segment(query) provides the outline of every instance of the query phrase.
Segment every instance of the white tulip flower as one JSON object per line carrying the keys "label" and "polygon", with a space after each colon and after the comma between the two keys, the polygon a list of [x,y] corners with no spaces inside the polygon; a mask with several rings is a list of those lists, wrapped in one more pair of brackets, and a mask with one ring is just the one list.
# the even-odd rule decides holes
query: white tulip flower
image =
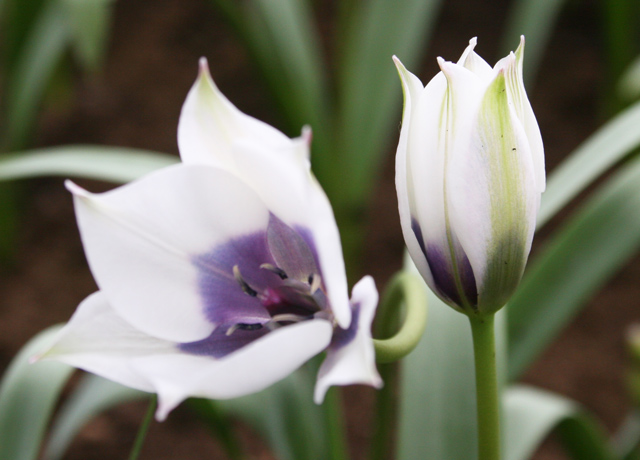
{"label": "white tulip flower", "polygon": [[398,59],[394,58],[402,81],[404,96],[403,120],[396,160],[396,182],[402,228],[410,255],[429,286],[441,299],[454,308],[467,313],[492,313],[504,306],[519,283],[530,251],[541,195],[545,187],[544,152],[539,128],[525,91],[522,76],[524,37],[517,50],[499,61],[493,68],[473,51],[477,41],[474,37],[457,63],[437,59],[441,70],[424,88],[417,77],[407,71]]}
{"label": "white tulip flower", "polygon": [[100,290],[83,301],[52,347],[38,357],[59,360],[120,383],[160,395],[156,418],[162,419],[187,396],[227,399],[259,391],[288,375],[313,356],[326,350],[327,354],[316,383],[315,400],[321,402],[329,386],[362,383],[380,387],[370,329],[379,295],[370,276],[356,284],[350,301],[339,235],[330,203],[309,169],[310,130],[305,129],[301,138],[291,140],[276,129],[242,113],[225,98],[212,81],[205,59],[201,61],[199,76],[183,106],[178,129],[178,143],[183,163],[160,170],[107,193],[93,194],[68,181],[67,188],[73,193],[78,223],[87,259]]}

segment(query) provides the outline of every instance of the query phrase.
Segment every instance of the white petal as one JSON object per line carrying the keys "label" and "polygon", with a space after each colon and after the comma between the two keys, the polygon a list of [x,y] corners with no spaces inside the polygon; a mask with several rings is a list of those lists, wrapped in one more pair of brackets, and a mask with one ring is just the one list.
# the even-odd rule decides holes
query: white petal
{"label": "white petal", "polygon": [[86,298],[80,305],[68,323],[60,332],[58,338],[51,348],[43,353],[39,358],[57,360],[99,375],[124,385],[144,391],[153,392],[155,387],[131,365],[131,359],[143,356],[172,352],[175,348],[172,342],[157,339],[140,332],[125,321],[109,306],[106,298],[100,291]]}
{"label": "white petal", "polygon": [[300,222],[305,216],[311,191],[310,168],[308,161],[303,161],[292,143],[287,148],[275,150],[261,144],[240,139],[233,144],[234,155],[238,166],[242,171],[241,179],[250,187],[254,189],[256,193],[271,211],[277,214],[286,223]]}
{"label": "white petal", "polygon": [[234,148],[238,165],[243,172],[243,178],[257,193],[271,211],[290,226],[300,225],[306,228],[312,233],[318,255],[320,266],[335,317],[341,326],[348,327],[350,320],[350,313],[346,276],[339,233],[330,203],[321,187],[310,171],[310,166],[298,139],[286,149],[271,150],[267,147],[250,142],[242,141],[236,142]]}
{"label": "white petal", "polygon": [[178,127],[178,145],[183,162],[189,164],[205,164],[225,168],[236,171],[231,147],[234,140],[244,138],[272,147],[279,147],[288,145],[290,141],[286,136],[274,128],[239,111],[218,89],[211,78],[206,59],[202,58],[200,62],[200,71],[197,79],[190,91],[183,106]]}
{"label": "white petal", "polygon": [[473,37],[469,42],[468,46],[463,53],[457,63],[471,71],[483,79],[488,81],[491,77],[493,73],[491,66],[481,57],[473,51],[477,43],[477,38]]}
{"label": "white petal", "polygon": [[536,191],[529,144],[524,129],[506,96],[504,70],[502,70],[488,89],[478,113],[473,129],[465,138],[471,140],[465,148],[456,150],[452,158],[447,178],[451,223],[472,267],[477,282],[480,308],[498,308],[504,305],[496,305],[510,295],[522,273],[531,242],[540,195]]}
{"label": "white petal", "polygon": [[252,190],[232,175],[212,167],[176,165],[151,174],[140,180],[103,194],[92,195],[70,182],[66,185],[74,194],[77,218],[88,261],[97,283],[113,308],[125,319],[141,331],[164,339],[185,342],[201,339],[210,335],[214,325],[206,320],[197,282],[198,273],[191,257],[212,250],[215,246],[232,238],[266,228],[268,221],[268,211]]}
{"label": "white petal", "polygon": [[309,359],[327,347],[331,339],[332,328],[330,322],[323,320],[312,320],[280,328],[273,332],[222,359],[218,360],[203,356],[188,355],[177,352],[173,354],[150,356],[133,360],[135,367],[152,382],[159,396],[159,405],[156,416],[160,421],[184,399],[191,396],[215,399],[227,399],[241,396],[260,391],[287,376]]}
{"label": "white petal", "polygon": [[378,301],[378,294],[373,280],[369,275],[359,281],[353,288],[351,303],[359,308],[357,324],[349,326],[355,330],[355,336],[345,345],[334,344],[328,349],[326,358],[319,371],[314,394],[314,401],[319,405],[323,400],[326,392],[331,385],[367,384],[379,389],[383,383],[377,371],[375,363],[375,353],[371,333],[371,327]]}
{"label": "white petal", "polygon": [[347,279],[339,232],[331,206],[327,197],[317,180],[313,177],[313,190],[310,196],[310,208],[312,212],[310,217],[313,222],[311,229],[317,244],[317,250],[320,266],[323,273],[324,281],[335,319],[340,327],[348,327],[351,322],[351,310],[349,305]]}
{"label": "white petal", "polygon": [[523,74],[524,47],[525,43],[524,36],[521,36],[520,44],[515,53],[511,53],[507,56],[498,61],[494,67],[495,71],[505,70],[507,78],[507,91],[510,101],[513,105],[517,115],[524,127],[530,147],[531,154],[533,163],[537,190],[541,193],[546,189],[546,180],[544,150],[543,143],[539,126],[524,87]]}
{"label": "white petal", "polygon": [[525,43],[524,36],[521,36],[520,44],[515,53],[516,62],[517,64],[510,72],[512,76],[508,81],[508,90],[516,110],[518,117],[523,124],[528,140],[530,144],[536,182],[536,188],[541,193],[545,190],[546,186],[544,148],[540,130],[536,118],[525,90],[523,79],[523,69],[524,47]]}
{"label": "white petal", "polygon": [[[421,96],[411,127],[408,149],[409,153],[408,171],[412,176],[412,185],[415,195],[416,217],[421,229],[425,250],[440,254],[444,257],[442,271],[453,271],[450,244],[457,244],[455,239],[451,242],[452,233],[449,227],[446,205],[447,201],[445,191],[449,189],[446,181],[449,176],[449,164],[455,152],[464,150],[471,128],[474,111],[482,95],[482,82],[480,78],[464,67],[438,59],[442,71],[427,86]],[[424,278],[436,292],[440,292],[429,278]]]}
{"label": "white petal", "polygon": [[400,136],[396,156],[396,186],[401,224],[405,241],[410,254],[423,277],[432,285],[433,281],[426,257],[422,250],[412,227],[412,220],[419,217],[416,209],[415,196],[416,191],[414,186],[413,173],[409,167],[409,138],[412,130],[421,129],[415,120],[414,114],[417,103],[424,89],[419,79],[405,68],[398,58],[393,58],[401,79],[404,98],[404,104]]}

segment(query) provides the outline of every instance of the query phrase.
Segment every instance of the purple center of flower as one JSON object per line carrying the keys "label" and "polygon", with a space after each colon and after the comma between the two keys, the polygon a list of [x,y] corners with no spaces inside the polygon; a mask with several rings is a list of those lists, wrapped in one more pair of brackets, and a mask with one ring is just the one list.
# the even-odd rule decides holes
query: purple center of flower
{"label": "purple center of flower", "polygon": [[214,332],[203,340],[180,344],[180,349],[186,352],[220,358],[267,334],[276,328],[318,317],[332,318],[311,234],[307,229],[300,227],[292,228],[271,213],[267,229],[231,239],[208,252],[191,258],[198,271],[198,285],[207,319],[217,326]]}

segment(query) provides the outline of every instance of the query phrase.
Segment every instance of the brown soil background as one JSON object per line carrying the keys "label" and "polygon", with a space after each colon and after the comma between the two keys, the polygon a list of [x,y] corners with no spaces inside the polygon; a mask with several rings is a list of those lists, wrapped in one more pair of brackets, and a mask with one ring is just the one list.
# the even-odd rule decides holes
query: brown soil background
{"label": "brown soil background", "polygon": [[[117,2],[107,62],[102,76],[77,80],[74,96],[64,107],[43,114],[35,145],[87,143],[137,147],[177,154],[175,135],[180,107],[195,77],[197,58],[206,55],[218,86],[241,110],[278,126],[280,120],[270,109],[273,104],[247,56],[227,26],[205,0],[138,0]],[[51,324],[66,321],[80,301],[95,289],[77,234],[70,196],[64,191],[61,178],[26,181],[20,235],[16,245],[18,259],[11,268],[4,268],[0,282],[0,371],[4,370],[12,357],[30,337]],[[627,361],[623,338],[627,325],[640,320],[636,302],[640,293],[640,266],[637,256],[590,303],[526,374],[525,381],[570,397],[584,404],[612,431],[620,424],[629,407],[623,376]],[[592,2],[573,2],[561,16],[535,86],[529,93],[544,137],[549,171],[602,123],[598,117],[604,65],[598,6]],[[479,36],[478,52],[492,63],[497,57],[497,46],[509,1],[455,1],[444,2],[420,75],[425,82],[436,72],[436,55],[455,60],[471,36]],[[389,146],[386,166],[371,205],[376,207],[368,226],[366,266],[381,287],[399,266],[403,247],[397,215],[393,176],[393,146]],[[73,460],[126,458],[144,409],[144,404],[128,404],[99,416],[82,431],[66,458]],[[188,411],[178,408],[165,423],[152,425],[142,459],[224,459],[223,451]],[[371,392],[365,389],[347,389],[349,434],[355,459],[361,459],[366,451]],[[268,450],[244,427],[240,433],[254,459],[269,459]],[[536,455],[535,460],[558,460],[566,458],[552,438]],[[333,2],[316,2],[323,31],[330,35]],[[93,190],[106,189],[107,184],[85,183]],[[534,251],[543,245],[547,231],[535,243]]]}

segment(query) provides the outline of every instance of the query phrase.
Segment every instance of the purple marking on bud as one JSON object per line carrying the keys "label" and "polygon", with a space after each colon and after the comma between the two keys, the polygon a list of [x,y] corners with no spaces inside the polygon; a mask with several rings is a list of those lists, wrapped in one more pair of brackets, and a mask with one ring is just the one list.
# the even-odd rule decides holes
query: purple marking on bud
{"label": "purple marking on bud", "polygon": [[458,273],[466,302],[463,302],[457,287],[450,259],[445,253],[439,245],[433,244],[425,245],[421,229],[416,219],[412,217],[412,229],[429,266],[434,282],[435,288],[440,296],[453,303],[463,308],[466,303],[476,308],[478,299],[477,288],[474,274],[468,258],[460,246],[456,249],[457,265]]}
{"label": "purple marking on bud", "polygon": [[422,233],[422,230],[417,220],[418,219],[416,219],[412,217],[411,222],[411,227],[418,242],[420,248],[425,256],[426,258],[426,249]]}
{"label": "purple marking on bud", "polygon": [[469,304],[473,307],[477,306],[477,293],[475,279],[471,266],[468,259],[465,254],[459,255],[457,260],[458,270],[466,303],[461,297],[456,285],[456,280],[452,271],[451,262],[438,245],[428,245],[426,251],[426,256],[435,284],[437,288],[443,296],[460,307],[464,307],[465,304]]}

